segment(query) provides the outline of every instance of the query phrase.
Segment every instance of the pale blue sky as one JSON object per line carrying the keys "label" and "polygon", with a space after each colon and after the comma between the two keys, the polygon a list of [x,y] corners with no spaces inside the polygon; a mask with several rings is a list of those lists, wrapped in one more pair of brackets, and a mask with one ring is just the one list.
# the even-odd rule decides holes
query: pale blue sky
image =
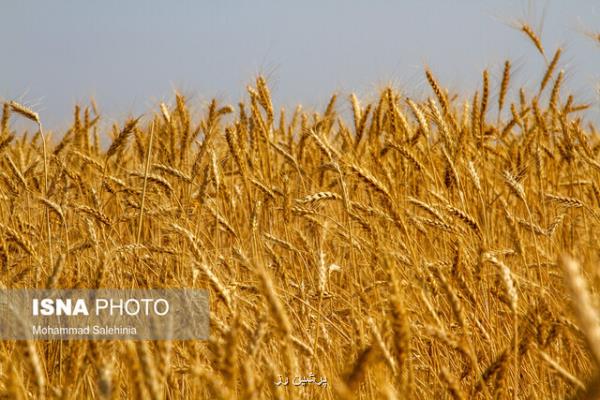
{"label": "pale blue sky", "polygon": [[600,79],[600,48],[581,33],[582,28],[600,31],[600,3],[596,1],[493,1],[487,0],[425,1],[237,1],[65,1],[0,1],[0,34],[2,41],[0,64],[0,100],[17,99],[39,111],[48,128],[63,128],[70,122],[73,104],[94,98],[108,121],[148,111],[162,101],[170,101],[175,87],[192,96],[192,103],[200,104],[215,96],[223,101],[235,104],[243,96],[245,87],[259,72],[266,75],[279,105],[302,103],[309,107],[323,107],[334,90],[344,96],[353,91],[368,99],[384,84],[392,83],[410,95],[421,95],[427,90],[422,67],[428,64],[444,85],[458,91],[473,90],[479,83],[482,69],[489,68],[496,88],[504,60],[509,57],[515,66],[515,82],[537,86],[545,63],[519,31],[510,27],[510,21],[524,18],[536,27],[543,21],[542,39],[550,57],[558,45],[565,46],[565,52],[560,67],[566,70],[566,85],[583,101],[595,101],[593,119],[599,115],[598,97],[595,91]]}

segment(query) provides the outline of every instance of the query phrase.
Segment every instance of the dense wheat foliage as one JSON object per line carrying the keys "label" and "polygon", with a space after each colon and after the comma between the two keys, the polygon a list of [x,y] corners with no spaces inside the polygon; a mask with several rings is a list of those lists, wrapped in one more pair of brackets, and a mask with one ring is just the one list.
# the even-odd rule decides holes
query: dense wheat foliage
{"label": "dense wheat foliage", "polygon": [[[374,103],[333,97],[323,112],[277,110],[263,77],[248,89],[248,100],[234,107],[213,101],[203,110],[190,110],[183,96],[149,114],[113,126],[110,146],[103,146],[97,108],[75,108],[72,126],[63,136],[43,132],[43,117],[16,103],[4,104],[0,136],[0,280],[3,287],[116,288],[208,287],[211,294],[211,335],[208,341],[166,342],[72,341],[0,342],[0,389],[4,398],[261,399],[266,398],[347,399],[595,398],[598,394],[595,365],[600,359],[595,293],[600,246],[596,234],[600,227],[600,138],[580,113],[588,107],[563,92],[558,50],[540,75],[539,88],[532,92],[510,86],[511,62],[483,74],[480,90],[471,95],[448,93],[428,68],[424,75],[430,87],[429,97],[409,99],[393,88],[384,88]],[[280,377],[309,376],[327,377],[328,386],[275,386]],[[15,119],[30,119],[36,133],[32,137],[10,128]]]}

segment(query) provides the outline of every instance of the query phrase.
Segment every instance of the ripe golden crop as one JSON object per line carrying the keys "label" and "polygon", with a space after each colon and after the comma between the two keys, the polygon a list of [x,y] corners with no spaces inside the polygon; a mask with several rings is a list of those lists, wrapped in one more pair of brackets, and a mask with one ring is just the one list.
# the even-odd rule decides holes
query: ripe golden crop
{"label": "ripe golden crop", "polygon": [[[173,287],[211,288],[211,334],[209,340],[169,342],[70,341],[0,342],[0,391],[4,398],[174,398],[291,398],[399,398],[592,398],[599,393],[595,366],[600,360],[599,324],[594,307],[600,231],[600,141],[596,130],[581,117],[586,105],[563,93],[558,49],[543,73],[538,92],[513,91],[510,84],[511,62],[501,65],[498,85],[485,70],[480,90],[469,97],[455,96],[444,89],[429,68],[424,74],[431,87],[430,98],[408,99],[392,88],[384,88],[376,100],[366,105],[350,95],[351,119],[338,114],[338,97],[334,95],[323,113],[297,110],[290,115],[275,109],[265,80],[260,77],[237,108],[212,101],[197,120],[179,93],[173,106],[161,104],[154,114],[112,126],[112,144],[101,147],[100,115],[88,107],[76,107],[71,128],[61,136],[43,131],[39,115],[15,102],[4,105],[0,131],[0,284],[5,287],[109,288],[118,287],[164,288]],[[37,124],[33,137],[11,130],[10,119],[24,117]],[[533,31],[523,28],[541,53],[545,52]],[[290,383],[298,377],[313,376],[298,385]],[[317,385],[314,376],[326,378],[328,385]]]}

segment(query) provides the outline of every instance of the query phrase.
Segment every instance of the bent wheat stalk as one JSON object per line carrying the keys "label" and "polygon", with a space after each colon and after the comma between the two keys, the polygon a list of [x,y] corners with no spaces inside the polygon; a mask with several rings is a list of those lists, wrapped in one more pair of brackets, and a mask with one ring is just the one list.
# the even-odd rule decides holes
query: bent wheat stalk
{"label": "bent wheat stalk", "polygon": [[[44,134],[42,125],[39,114],[24,106],[12,100],[9,104],[10,109],[14,112],[36,123],[38,127],[42,141],[43,164],[44,178],[44,183],[43,194],[45,198],[47,198],[48,190],[48,171],[47,150],[46,137]],[[49,211],[46,207],[45,212],[45,216],[47,228],[47,236],[49,264],[54,266],[52,244],[52,236]]]}

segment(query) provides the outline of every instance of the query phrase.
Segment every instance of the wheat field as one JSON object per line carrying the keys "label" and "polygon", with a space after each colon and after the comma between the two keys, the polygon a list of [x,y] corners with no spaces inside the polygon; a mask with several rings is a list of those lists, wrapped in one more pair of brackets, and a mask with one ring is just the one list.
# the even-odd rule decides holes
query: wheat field
{"label": "wheat field", "polygon": [[[273,104],[266,80],[260,76],[247,90],[247,99],[234,106],[213,101],[202,109],[192,109],[185,97],[177,93],[175,101],[102,131],[97,105],[75,107],[72,125],[64,135],[43,131],[43,116],[16,102],[4,103],[0,132],[0,284],[6,288],[209,288],[212,333],[205,341],[0,341],[0,391],[5,399],[488,399],[599,398],[600,327],[595,309],[600,247],[595,233],[600,227],[600,137],[584,117],[587,107],[564,89],[559,50],[549,56],[534,91],[511,86],[511,62],[497,66],[499,79],[484,70],[476,93],[452,93],[445,89],[430,69],[423,71],[430,90],[421,98],[408,98],[395,88],[383,88],[374,102],[333,95],[324,111],[282,110]],[[328,380],[326,385],[276,385],[277,380],[311,375]],[[532,30],[523,29],[540,53],[547,54]],[[17,119],[33,128],[31,135],[11,128]]]}

